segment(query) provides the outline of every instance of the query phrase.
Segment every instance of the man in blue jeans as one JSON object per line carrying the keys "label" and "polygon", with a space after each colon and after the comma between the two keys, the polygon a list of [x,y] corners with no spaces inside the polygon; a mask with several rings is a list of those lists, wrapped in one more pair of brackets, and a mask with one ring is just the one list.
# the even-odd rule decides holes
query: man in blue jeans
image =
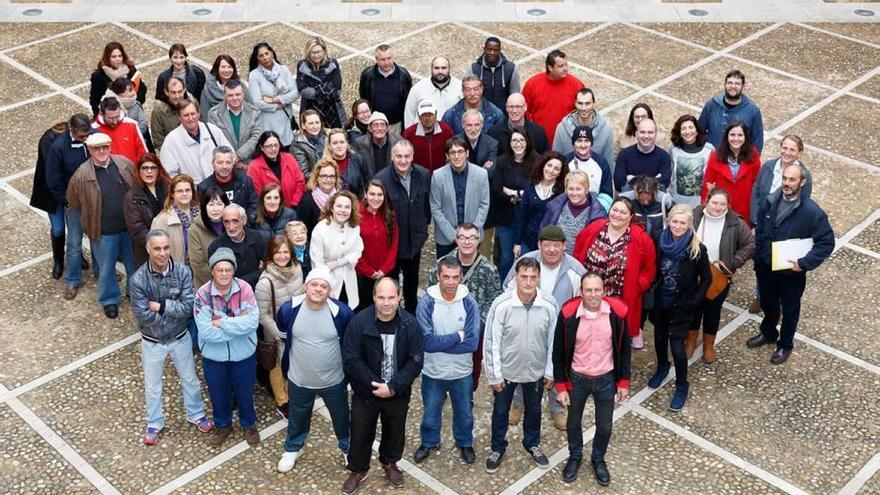
{"label": "man in blue jeans", "polygon": [[563,482],[570,483],[575,480],[583,458],[583,446],[582,417],[586,400],[592,395],[595,408],[595,433],[592,445],[591,462],[595,476],[600,485],[607,486],[610,482],[610,476],[604,459],[611,436],[614,401],[622,402],[627,397],[631,372],[631,343],[626,323],[626,305],[616,297],[604,297],[604,282],[597,272],[587,272],[580,280],[581,297],[573,298],[563,304],[556,322],[553,352],[553,372],[558,401],[568,408],[567,431],[569,458],[562,472]]}
{"label": "man in blue jeans", "polygon": [[348,401],[347,382],[343,368],[341,345],[345,330],[353,316],[352,310],[342,302],[329,297],[335,278],[326,266],[317,266],[311,270],[305,280],[304,294],[292,298],[281,306],[276,317],[277,328],[286,336],[282,362],[282,372],[288,380],[288,425],[283,454],[277,465],[277,470],[283,474],[293,469],[308,436],[316,397],[321,396],[330,414],[335,435],[346,465],[350,442],[350,413]]}
{"label": "man in blue jeans", "polygon": [[[123,212],[123,198],[134,182],[134,168],[132,162],[120,155],[110,155],[111,137],[102,133],[90,134],[85,143],[91,156],[78,168],[71,178],[66,191],[68,209],[68,226],[79,223],[91,242],[91,247],[100,267],[98,281],[98,299],[107,317],[113,319],[118,316],[118,306],[121,294],[114,267],[117,261],[121,261],[125,268],[127,284],[135,270],[135,265],[130,236],[125,223]],[[68,263],[69,271],[77,263]]]}
{"label": "man in blue jeans", "polygon": [[414,454],[415,463],[421,463],[440,448],[440,435],[443,405],[448,394],[451,401],[453,416],[453,435],[462,460],[467,464],[473,464],[476,458],[473,446],[473,417],[472,404],[473,382],[472,373],[473,367],[472,354],[477,348],[480,331],[480,312],[477,303],[469,294],[467,287],[461,284],[462,268],[457,258],[448,256],[440,259],[437,270],[438,284],[429,287],[417,306],[416,316],[424,336],[424,361],[421,386],[423,405],[423,413],[420,431],[421,442]]}
{"label": "man in blue jeans", "polygon": [[485,463],[485,471],[493,474],[499,467],[507,447],[508,416],[516,387],[521,384],[525,408],[523,424],[523,446],[538,466],[542,468],[549,468],[549,460],[540,448],[541,410],[541,400],[544,389],[551,390],[553,382],[552,352],[557,313],[554,297],[538,289],[541,268],[538,259],[527,257],[518,259],[514,268],[515,288],[502,294],[493,302],[487,317],[483,348],[486,379],[494,394],[492,419],[491,452]]}
{"label": "man in blue jeans", "polygon": [[187,332],[188,322],[192,319],[194,294],[191,271],[188,266],[171,258],[170,240],[167,231],[157,229],[149,232],[146,237],[147,251],[149,258],[134,274],[130,285],[133,313],[139,324],[142,338],[142,363],[144,370],[145,403],[147,412],[147,426],[143,439],[144,444],[153,445],[158,442],[159,436],[165,425],[162,409],[162,391],[165,360],[170,356],[180,379],[187,421],[196,425],[201,432],[206,433],[213,429],[213,423],[207,418]]}

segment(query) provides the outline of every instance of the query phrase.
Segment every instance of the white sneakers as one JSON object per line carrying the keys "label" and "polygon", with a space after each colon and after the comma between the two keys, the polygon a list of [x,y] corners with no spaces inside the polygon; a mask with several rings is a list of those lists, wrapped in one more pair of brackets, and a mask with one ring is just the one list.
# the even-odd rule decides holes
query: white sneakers
{"label": "white sneakers", "polygon": [[282,473],[286,473],[290,471],[294,468],[296,461],[299,456],[300,452],[299,451],[295,452],[284,452],[282,456],[277,465],[278,472]]}

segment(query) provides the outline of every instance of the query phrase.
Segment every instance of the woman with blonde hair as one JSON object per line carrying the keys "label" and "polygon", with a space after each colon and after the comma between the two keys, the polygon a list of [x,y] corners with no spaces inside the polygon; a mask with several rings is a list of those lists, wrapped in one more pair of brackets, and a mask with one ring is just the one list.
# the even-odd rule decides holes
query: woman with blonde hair
{"label": "woman with blonde hair", "polygon": [[265,268],[255,288],[255,296],[259,310],[262,334],[258,336],[263,345],[275,345],[276,351],[274,366],[265,366],[266,363],[260,362],[269,373],[269,380],[276,403],[276,410],[283,418],[287,419],[288,392],[286,380],[281,369],[281,360],[284,347],[282,336],[275,321],[276,312],[284,303],[303,291],[303,275],[300,263],[293,254],[293,246],[288,238],[282,235],[276,235],[270,239],[264,262]]}
{"label": "woman with blonde hair", "polygon": [[360,233],[360,216],[357,199],[350,191],[339,191],[328,199],[322,211],[321,219],[313,230],[309,250],[313,268],[324,266],[328,268],[334,276],[335,282],[331,288],[331,296],[348,304],[352,309],[359,305],[359,297],[356,272],[355,268],[364,250],[364,245]]}
{"label": "woman with blonde hair", "polygon": [[170,180],[163,210],[153,219],[151,229],[162,229],[168,233],[171,246],[171,253],[173,261],[189,264],[188,251],[189,231],[193,223],[200,216],[199,201],[193,179],[188,175],[182,174],[176,176]]}
{"label": "woman with blonde hair", "polygon": [[345,111],[341,100],[342,80],[341,70],[337,61],[329,56],[326,44],[320,36],[309,39],[306,43],[304,53],[304,58],[297,63],[296,83],[301,97],[301,111],[314,110],[318,113],[326,126],[332,128],[340,128],[346,120]]}
{"label": "woman with blonde hair", "polygon": [[608,217],[608,209],[610,208],[611,198],[604,194],[598,194],[590,192],[590,178],[585,172],[577,170],[568,173],[564,180],[564,193],[547,202],[545,214],[540,224],[538,231],[551,224],[556,224],[562,229],[566,237],[565,248],[566,255],[573,253],[576,238],[583,229],[597,219]]}
{"label": "woman with blonde hair", "polygon": [[692,323],[696,309],[702,304],[711,281],[711,274],[706,247],[701,243],[694,230],[694,222],[691,207],[687,205],[676,205],[669,211],[667,228],[662,231],[658,245],[657,260],[657,282],[655,288],[655,301],[651,316],[655,330],[654,341],[658,368],[648,382],[649,387],[658,388],[666,377],[670,369],[668,350],[672,353],[676,376],[676,386],[668,409],[679,412],[684,406],[689,393],[688,364],[685,349],[685,339]]}

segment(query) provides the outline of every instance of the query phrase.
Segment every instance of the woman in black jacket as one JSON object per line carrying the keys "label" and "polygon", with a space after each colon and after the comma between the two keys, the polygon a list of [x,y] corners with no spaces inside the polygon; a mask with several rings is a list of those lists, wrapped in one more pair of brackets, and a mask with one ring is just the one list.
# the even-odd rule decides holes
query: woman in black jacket
{"label": "woman in black jacket", "polygon": [[689,392],[689,384],[687,379],[688,365],[684,341],[694,317],[695,310],[703,301],[711,280],[711,275],[706,248],[700,242],[694,231],[691,208],[686,205],[678,205],[669,210],[668,227],[662,231],[658,246],[657,260],[658,266],[654,306],[651,316],[655,329],[654,341],[657,358],[657,370],[647,383],[650,388],[659,388],[670,369],[667,350],[671,349],[676,375],[675,390],[668,409],[679,412],[684,406]]}
{"label": "woman in black jacket", "polygon": [[297,63],[296,85],[301,97],[301,111],[312,109],[318,112],[326,128],[341,128],[346,119],[345,112],[341,99],[342,81],[341,70],[338,62],[334,59],[329,57],[326,44],[321,37],[315,37],[308,40],[305,46],[304,58]]}
{"label": "woman in black jacket", "polygon": [[95,117],[98,113],[98,107],[102,98],[113,81],[120,77],[125,77],[134,83],[134,87],[138,102],[144,103],[147,90],[147,86],[141,80],[141,73],[135,66],[133,60],[129,57],[120,43],[114,41],[107,44],[104,49],[101,59],[98,63],[96,70],[91,74],[89,103]]}
{"label": "woman in black jacket", "polygon": [[187,59],[188,55],[186,48],[183,44],[176,43],[170,46],[168,53],[169,58],[171,62],[171,66],[160,74],[157,79],[156,92],[155,98],[166,103],[169,103],[164,90],[169,79],[173,76],[177,76],[185,81],[186,91],[190,94],[196,102],[200,101],[201,95],[206,81],[206,77],[203,70],[199,67],[188,63]]}
{"label": "woman in black jacket", "polygon": [[56,138],[67,131],[67,122],[60,122],[46,130],[39,140],[36,166],[34,174],[32,191],[29,205],[44,211],[48,214],[50,222],[50,229],[53,258],[52,278],[56,280],[60,279],[64,272],[65,234],[64,205],[58,205],[51,192],[46,181],[46,168],[49,149]]}

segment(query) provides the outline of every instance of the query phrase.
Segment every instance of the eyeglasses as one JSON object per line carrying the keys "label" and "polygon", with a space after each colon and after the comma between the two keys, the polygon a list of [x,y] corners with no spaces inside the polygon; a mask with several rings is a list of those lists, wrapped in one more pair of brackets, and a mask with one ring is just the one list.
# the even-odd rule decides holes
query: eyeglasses
{"label": "eyeglasses", "polygon": [[526,143],[526,140],[523,138],[511,138],[510,142],[513,143]]}
{"label": "eyeglasses", "polygon": [[479,241],[479,236],[472,235],[470,236],[459,235],[455,237],[457,238],[456,239],[462,242],[475,242]]}
{"label": "eyeglasses", "polygon": [[336,179],[336,175],[332,174],[319,174],[318,177],[320,179]]}
{"label": "eyeglasses", "polygon": [[446,153],[449,155],[461,155],[467,153],[467,151],[463,149],[460,149],[456,150],[451,150]]}
{"label": "eyeglasses", "polygon": [[140,170],[145,171],[150,171],[154,172],[158,170],[158,168],[159,167],[150,165],[151,166],[142,166],[141,165]]}
{"label": "eyeglasses", "polygon": [[525,108],[525,105],[506,105],[506,108],[509,110],[521,110]]}

